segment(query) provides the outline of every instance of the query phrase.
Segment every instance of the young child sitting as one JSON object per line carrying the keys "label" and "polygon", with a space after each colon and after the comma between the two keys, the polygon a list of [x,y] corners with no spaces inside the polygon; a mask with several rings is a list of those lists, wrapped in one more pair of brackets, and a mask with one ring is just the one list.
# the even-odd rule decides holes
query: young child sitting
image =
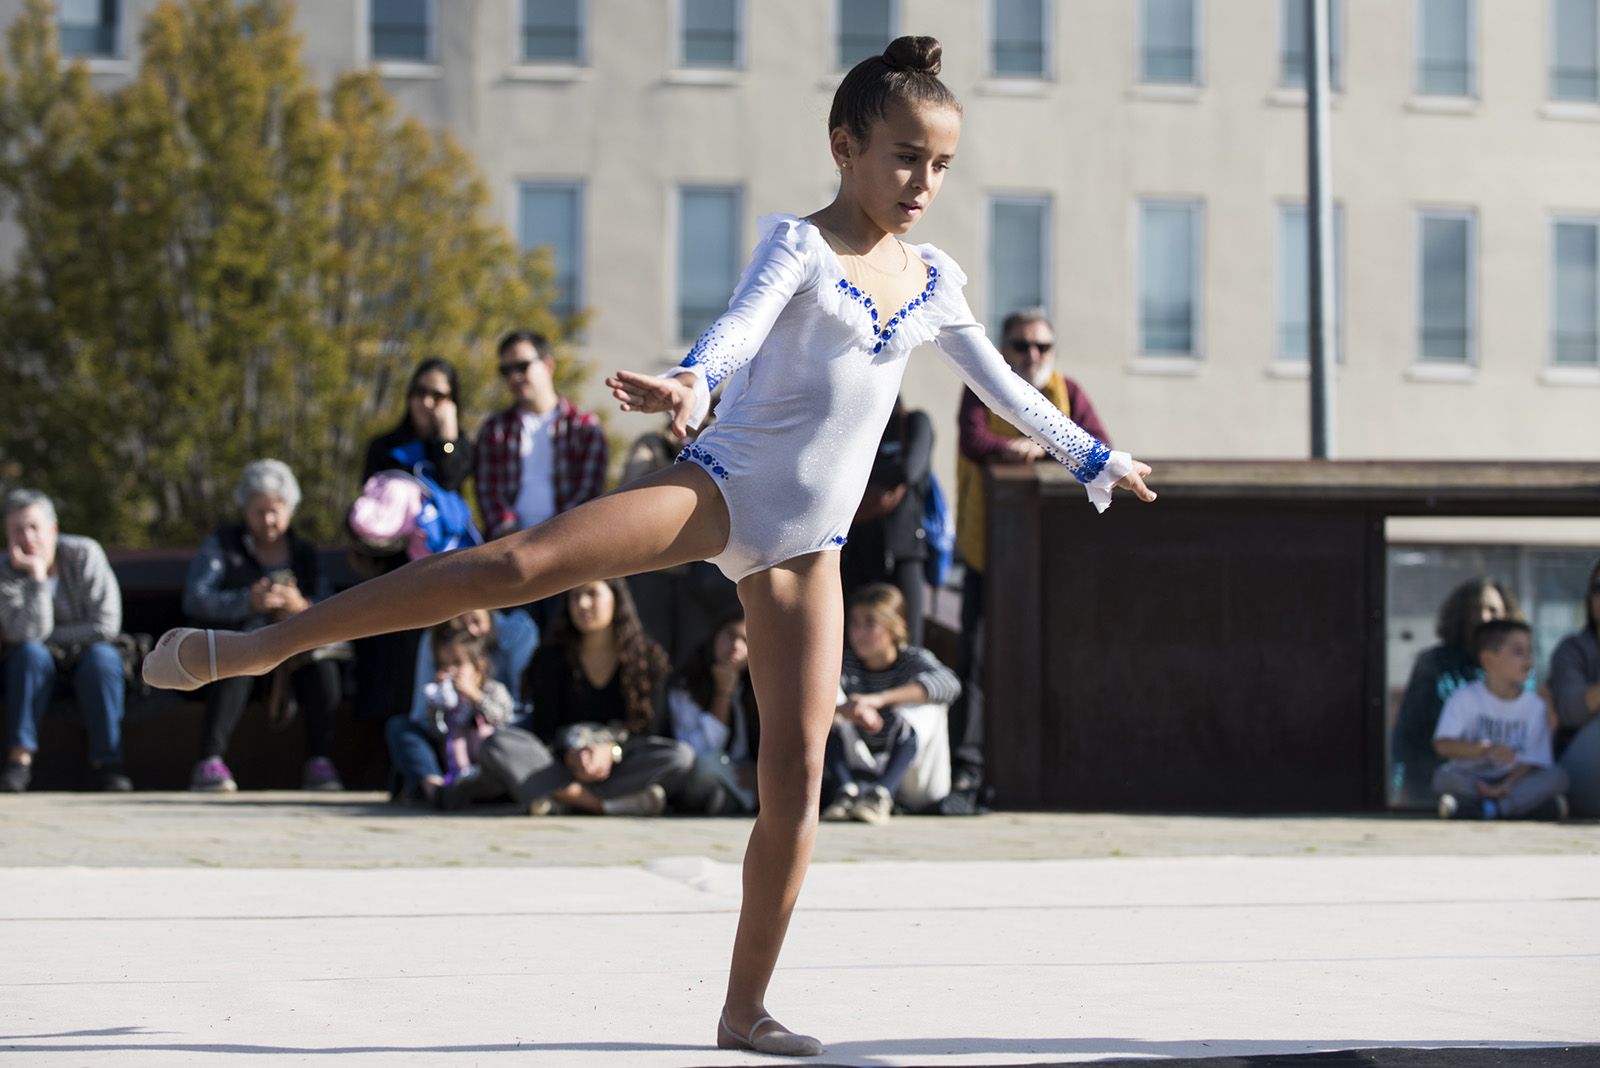
{"label": "young child sitting", "polygon": [[443,736],[447,778],[450,782],[477,767],[481,742],[509,720],[513,705],[509,690],[491,676],[490,662],[485,640],[463,629],[435,628],[432,635],[437,674],[425,689],[426,701],[436,736]]}
{"label": "young child sitting", "polygon": [[1564,793],[1569,782],[1563,770],[1554,764],[1549,719],[1544,701],[1526,688],[1533,662],[1531,631],[1527,624],[1506,618],[1484,623],[1474,634],[1474,647],[1485,677],[1458,689],[1445,703],[1434,736],[1435,751],[1446,761],[1433,776],[1433,788],[1439,795],[1439,817],[1562,819],[1566,813]]}
{"label": "young child sitting", "polygon": [[895,587],[881,582],[864,587],[849,599],[839,705],[825,748],[827,779],[835,789],[834,798],[820,816],[828,821],[857,820],[873,824],[884,824],[893,812],[893,795],[918,755],[918,738],[910,723],[896,711],[896,706],[951,702],[961,687],[955,675],[927,651],[909,644],[902,593]]}

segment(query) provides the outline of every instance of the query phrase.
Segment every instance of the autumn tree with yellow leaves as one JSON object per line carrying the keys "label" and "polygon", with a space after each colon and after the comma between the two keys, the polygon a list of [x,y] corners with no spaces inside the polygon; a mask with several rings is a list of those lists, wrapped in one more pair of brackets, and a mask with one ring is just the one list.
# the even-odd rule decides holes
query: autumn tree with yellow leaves
{"label": "autumn tree with yellow leaves", "polygon": [[[143,25],[138,73],[114,92],[96,90],[83,64],[62,62],[49,0],[31,0],[10,31],[0,77],[0,205],[22,238],[14,263],[0,266],[0,461],[57,499],[63,527],[122,546],[190,544],[231,513],[230,489],[246,462],[271,455],[295,468],[306,496],[296,525],[311,537],[335,538],[358,478],[365,441],[399,419],[410,369],[424,356],[442,355],[458,365],[464,409],[481,414],[492,400],[493,341],[504,328],[523,324],[562,339],[580,324],[554,315],[554,276],[545,254],[521,254],[503,227],[488,221],[488,196],[471,158],[446,134],[400,118],[375,73],[346,73],[324,94],[311,82],[288,0],[164,0]],[[557,374],[564,392],[576,386],[577,368],[561,358]]]}

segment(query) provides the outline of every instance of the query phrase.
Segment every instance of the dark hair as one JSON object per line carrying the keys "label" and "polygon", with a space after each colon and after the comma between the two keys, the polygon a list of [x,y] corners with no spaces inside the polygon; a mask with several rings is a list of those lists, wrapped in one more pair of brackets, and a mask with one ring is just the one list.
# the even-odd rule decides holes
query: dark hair
{"label": "dark hair", "polygon": [[1589,576],[1586,588],[1583,594],[1585,607],[1586,629],[1600,639],[1600,621],[1597,617],[1594,608],[1594,589],[1596,582],[1600,580],[1600,561],[1597,561]]}
{"label": "dark hair", "polygon": [[[626,729],[633,734],[649,732],[655,718],[655,700],[657,687],[670,670],[670,663],[663,649],[645,633],[634,601],[624,579],[614,578],[601,581],[613,592],[614,610],[610,631],[618,659],[622,694],[627,716]],[[580,635],[572,621],[569,606],[571,591],[561,599],[559,611],[543,643],[552,644],[563,649],[574,677],[580,677],[582,672],[579,656],[581,646]]]}
{"label": "dark hair", "polygon": [[458,378],[456,369],[450,361],[441,357],[428,357],[421,361],[412,373],[408,383],[406,394],[407,403],[405,412],[398,426],[398,431],[416,437],[421,437],[420,433],[412,423],[409,401],[412,391],[416,389],[419,379],[425,375],[435,371],[443,372],[447,380],[451,397],[457,405],[459,414],[460,402],[458,394]]}
{"label": "dark hair", "polygon": [[1009,334],[1012,330],[1035,323],[1042,323],[1053,332],[1053,325],[1047,312],[1043,307],[1035,306],[1013,311],[1007,315],[1002,322],[1000,334],[1004,337]]}
{"label": "dark hair", "polygon": [[436,661],[441,650],[448,645],[455,645],[475,664],[481,676],[486,680],[493,677],[492,664],[489,654],[489,643],[487,637],[474,636],[462,627],[452,625],[453,621],[438,625],[429,631]]}
{"label": "dark hair", "polygon": [[1473,651],[1476,656],[1488,651],[1497,651],[1503,647],[1506,641],[1512,635],[1518,633],[1531,635],[1531,628],[1527,623],[1519,619],[1503,618],[1485,622],[1478,626],[1473,633]]}
{"label": "dark hair", "polygon": [[[710,709],[714,688],[713,667],[715,663],[715,648],[718,637],[729,627],[746,619],[743,610],[735,610],[719,619],[705,640],[693,650],[669,682],[669,686],[686,691],[701,708]],[[744,700],[753,707],[753,691],[749,683],[748,666],[744,672],[745,693]]]}
{"label": "dark hair", "polygon": [[836,90],[828,120],[829,131],[842,128],[859,141],[867,140],[872,125],[884,118],[891,102],[913,105],[922,104],[961,110],[959,102],[939,78],[942,49],[938,41],[932,37],[904,36],[892,41],[882,54],[862,60],[847,73]]}
{"label": "dark hair", "polygon": [[504,356],[507,350],[520,343],[527,343],[531,345],[540,359],[548,360],[552,358],[551,344],[547,336],[539,332],[527,329],[518,329],[505,334],[498,343],[496,349],[497,358]]}
{"label": "dark hair", "polygon": [[1482,603],[1484,591],[1491,588],[1498,592],[1506,608],[1506,619],[1522,621],[1523,616],[1518,603],[1508,588],[1490,579],[1481,577],[1461,584],[1451,591],[1441,606],[1436,620],[1436,634],[1441,641],[1460,650],[1469,651],[1473,649],[1473,635],[1482,622]]}

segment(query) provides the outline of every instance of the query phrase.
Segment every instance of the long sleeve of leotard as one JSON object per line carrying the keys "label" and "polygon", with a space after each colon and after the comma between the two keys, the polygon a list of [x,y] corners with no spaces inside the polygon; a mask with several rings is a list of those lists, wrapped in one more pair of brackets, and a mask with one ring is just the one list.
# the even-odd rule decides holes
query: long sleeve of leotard
{"label": "long sleeve of leotard", "polygon": [[669,374],[693,373],[696,402],[690,425],[699,428],[708,413],[710,393],[718,384],[757,355],[778,317],[795,294],[809,282],[813,267],[796,229],[797,219],[778,222],[759,244],[738,283],[728,309],[700,337],[684,360]]}
{"label": "long sleeve of leotard", "polygon": [[1110,505],[1110,489],[1133,468],[1130,455],[1112,450],[1072,421],[1037,390],[1010,369],[973,316],[963,297],[957,296],[958,310],[940,326],[935,342],[963,380],[990,409],[1000,414],[1067,468],[1085,486],[1091,501],[1100,512]]}

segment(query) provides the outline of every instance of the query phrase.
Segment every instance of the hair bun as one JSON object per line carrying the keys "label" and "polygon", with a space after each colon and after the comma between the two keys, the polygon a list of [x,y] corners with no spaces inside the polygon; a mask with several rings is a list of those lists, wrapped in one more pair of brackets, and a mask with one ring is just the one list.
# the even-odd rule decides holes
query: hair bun
{"label": "hair bun", "polygon": [[890,43],[883,53],[883,58],[892,70],[938,76],[941,69],[942,47],[937,39],[924,36],[903,36]]}

